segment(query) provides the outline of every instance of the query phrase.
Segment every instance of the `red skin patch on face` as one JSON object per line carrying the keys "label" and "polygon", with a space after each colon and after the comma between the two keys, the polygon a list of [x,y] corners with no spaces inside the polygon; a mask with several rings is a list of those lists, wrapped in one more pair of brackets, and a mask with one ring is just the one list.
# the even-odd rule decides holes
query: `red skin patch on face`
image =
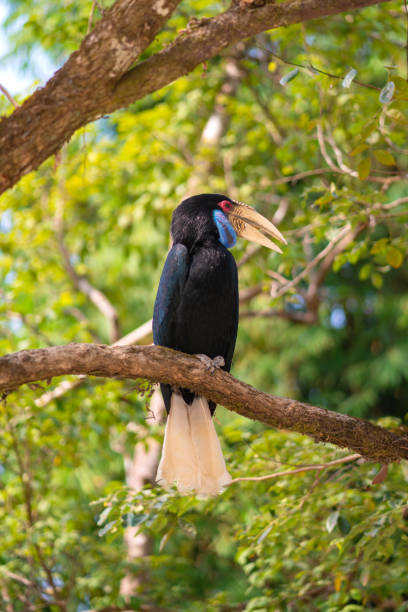
{"label": "red skin patch on face", "polygon": [[224,212],[228,213],[231,211],[233,206],[231,202],[227,200],[222,200],[224,201],[219,202],[218,205]]}

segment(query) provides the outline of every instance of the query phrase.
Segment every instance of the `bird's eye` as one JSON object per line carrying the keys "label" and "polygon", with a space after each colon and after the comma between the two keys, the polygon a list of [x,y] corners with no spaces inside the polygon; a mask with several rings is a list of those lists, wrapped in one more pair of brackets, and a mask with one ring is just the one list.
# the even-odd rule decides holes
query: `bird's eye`
{"label": "bird's eye", "polygon": [[231,211],[233,206],[231,202],[226,200],[219,202],[218,206],[225,212],[229,212]]}

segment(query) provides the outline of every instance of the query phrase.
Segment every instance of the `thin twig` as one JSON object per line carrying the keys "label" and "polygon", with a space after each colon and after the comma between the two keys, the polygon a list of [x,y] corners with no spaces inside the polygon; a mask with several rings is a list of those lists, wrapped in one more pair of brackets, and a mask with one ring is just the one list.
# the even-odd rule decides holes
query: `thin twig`
{"label": "thin twig", "polygon": [[342,458],[340,458],[324,464],[315,464],[303,466],[293,470],[288,470],[262,476],[248,477],[241,477],[233,479],[229,484],[229,485],[244,481],[262,481],[280,477],[289,476],[308,471],[321,471],[333,466],[354,461],[361,458],[361,454],[353,454]]}
{"label": "thin twig", "polygon": [[20,106],[15,99],[1,83],[0,86],[0,90],[5,96],[8,100],[14,107],[16,110]]}
{"label": "thin twig", "polygon": [[326,246],[323,250],[318,253],[310,263],[298,274],[290,281],[285,284],[277,291],[272,296],[274,299],[279,297],[295,286],[308,275],[313,268],[322,260],[325,258],[341,239],[345,237],[351,230],[351,226],[348,222],[343,228]]}
{"label": "thin twig", "polygon": [[[305,171],[296,174],[283,177],[271,181],[271,185],[275,185],[287,183],[294,183],[305,178],[312,176],[316,176],[329,173],[332,171],[328,168],[317,168],[317,169]],[[338,168],[334,171],[338,172]]]}
{"label": "thin twig", "polygon": [[89,282],[87,278],[78,274],[71,261],[71,256],[66,246],[64,238],[63,207],[62,200],[59,200],[54,220],[55,231],[58,247],[62,256],[64,267],[76,290],[84,294],[94,305],[106,319],[109,327],[109,335],[110,343],[116,342],[120,337],[120,331],[118,314],[116,309],[104,293]]}
{"label": "thin twig", "polygon": [[[264,50],[271,55],[283,63],[292,66],[297,67],[310,73],[318,73],[333,79],[340,80],[344,80],[344,75],[338,75],[319,69],[312,64],[306,65],[294,62],[289,61],[273,52],[260,46],[260,48]],[[370,84],[364,83],[356,79],[353,79],[352,83],[359,86],[377,91],[381,91],[381,88]]]}
{"label": "thin twig", "polygon": [[398,206],[405,203],[408,203],[408,197],[406,196],[397,199],[392,202],[385,204],[382,205],[382,208],[389,210]]}

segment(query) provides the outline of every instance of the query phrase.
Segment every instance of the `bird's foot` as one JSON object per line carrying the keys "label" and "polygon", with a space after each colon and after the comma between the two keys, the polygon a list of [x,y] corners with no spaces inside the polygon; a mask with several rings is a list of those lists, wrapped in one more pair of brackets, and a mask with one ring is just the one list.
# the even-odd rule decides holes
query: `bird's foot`
{"label": "bird's foot", "polygon": [[214,373],[215,369],[221,367],[225,365],[225,361],[223,357],[221,356],[217,356],[213,359],[204,354],[196,354],[195,356],[205,365],[207,370],[212,374]]}

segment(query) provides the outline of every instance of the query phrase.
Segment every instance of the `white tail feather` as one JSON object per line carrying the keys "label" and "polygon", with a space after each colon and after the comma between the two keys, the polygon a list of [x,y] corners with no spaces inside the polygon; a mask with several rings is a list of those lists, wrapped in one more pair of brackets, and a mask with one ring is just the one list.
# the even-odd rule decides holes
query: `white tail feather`
{"label": "white tail feather", "polygon": [[226,468],[224,459],[209,408],[208,401],[201,397],[195,398],[191,405],[187,405],[180,394],[173,393],[171,400],[171,406],[166,425],[162,454],[157,473],[156,479],[161,486],[168,488],[175,482],[180,493],[185,494],[193,493],[204,496],[216,495],[220,493],[225,485],[230,482],[231,478]]}

